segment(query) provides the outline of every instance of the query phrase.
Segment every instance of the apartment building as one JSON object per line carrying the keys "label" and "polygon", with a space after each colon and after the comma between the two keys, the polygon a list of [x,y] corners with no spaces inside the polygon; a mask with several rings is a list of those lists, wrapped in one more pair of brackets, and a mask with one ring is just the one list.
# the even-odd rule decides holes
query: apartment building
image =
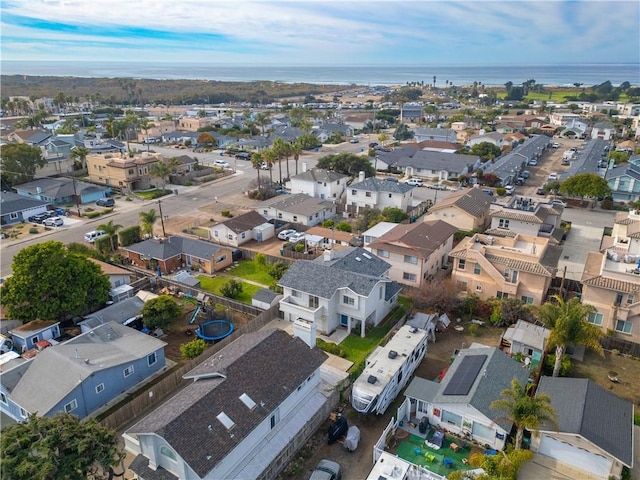
{"label": "apartment building", "polygon": [[142,153],[137,155],[131,156],[115,154],[93,155],[87,156],[87,167],[90,180],[96,183],[117,187],[127,191],[145,190],[151,188],[152,184],[152,178],[150,174],[150,166],[162,160],[162,155],[155,153]]}

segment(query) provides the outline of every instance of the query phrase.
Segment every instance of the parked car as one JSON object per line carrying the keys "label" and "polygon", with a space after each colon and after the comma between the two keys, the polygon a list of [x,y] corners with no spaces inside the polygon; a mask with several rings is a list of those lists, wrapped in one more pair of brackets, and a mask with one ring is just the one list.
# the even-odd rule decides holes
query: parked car
{"label": "parked car", "polygon": [[521,172],[521,176],[525,179],[528,179],[530,176],[530,172],[528,170],[524,170]]}
{"label": "parked car", "polygon": [[552,205],[556,205],[564,207],[568,206],[567,205],[565,202],[559,199],[553,199],[551,203]]}
{"label": "parked car", "polygon": [[560,144],[559,146],[559,143],[555,142],[551,144],[551,147],[555,149],[559,148]]}
{"label": "parked car", "polygon": [[322,459],[313,471],[309,480],[341,480],[341,472],[339,464],[330,460]]}
{"label": "parked car", "polygon": [[105,235],[106,234],[104,231],[100,230],[94,230],[96,231],[91,231],[86,233],[84,236],[85,241],[89,243],[94,243],[96,239],[101,237]]}
{"label": "parked car", "polygon": [[228,168],[230,167],[229,163],[223,160],[215,160],[214,162],[214,166],[221,168]]}
{"label": "parked car", "polygon": [[114,207],[115,205],[115,200],[112,198],[105,197],[107,198],[102,198],[97,201],[96,205],[104,207]]}
{"label": "parked car", "polygon": [[350,141],[350,143],[355,144],[359,143],[359,138],[355,137],[353,137]]}
{"label": "parked car", "polygon": [[305,237],[305,233],[301,232],[297,232],[289,236],[287,240],[292,243],[296,243],[302,240],[304,240]]}
{"label": "parked car", "polygon": [[513,195],[514,191],[515,191],[515,187],[512,185],[507,185],[508,186],[504,187],[505,189],[505,193],[510,196]]}
{"label": "parked car", "polygon": [[423,182],[422,179],[416,178],[411,178],[407,180],[406,179],[405,184],[413,186],[421,187],[423,186]]}
{"label": "parked car", "polygon": [[563,157],[562,162],[561,160],[561,165],[570,165],[570,159],[566,157]]}
{"label": "parked car", "polygon": [[242,160],[246,160],[246,161],[250,160],[251,156],[252,155],[248,152],[240,152],[235,155],[236,160],[237,159]]}
{"label": "parked car", "polygon": [[536,194],[541,195],[546,195],[545,187],[544,185],[539,187],[538,187],[536,191]]}
{"label": "parked car", "polygon": [[261,166],[260,167],[261,170],[269,170],[269,167],[267,163],[266,162],[262,162]]}
{"label": "parked car", "polygon": [[427,188],[438,190],[446,190],[447,188],[444,184],[440,183],[434,183],[436,184],[432,184]]}
{"label": "parked car", "polygon": [[398,179],[395,177],[385,177],[385,179],[384,180],[395,183],[398,183]]}
{"label": "parked car", "polygon": [[46,219],[50,217],[48,215],[44,213],[40,213],[29,217],[28,221],[32,223],[36,223],[41,224]]}
{"label": "parked car", "polygon": [[529,159],[528,165],[531,166],[537,166],[538,162],[537,163],[537,159],[531,159],[530,161]]}
{"label": "parked car", "polygon": [[57,217],[54,217],[48,218],[43,221],[44,226],[52,226],[56,227],[65,225],[64,224],[63,218],[55,216]]}
{"label": "parked car", "polygon": [[525,183],[525,178],[524,176],[520,176],[516,178],[515,183],[516,186],[523,186]]}
{"label": "parked car", "polygon": [[278,233],[278,238],[281,240],[288,240],[290,236],[298,232],[294,229],[285,229]]}
{"label": "parked car", "polygon": [[374,148],[379,145],[378,144],[377,142],[376,142],[373,142],[369,143],[369,148]]}
{"label": "parked car", "polygon": [[482,189],[483,192],[490,196],[493,196],[494,195],[494,191],[490,189]]}
{"label": "parked car", "polygon": [[558,180],[558,173],[556,172],[551,172],[548,177],[548,181],[553,181]]}

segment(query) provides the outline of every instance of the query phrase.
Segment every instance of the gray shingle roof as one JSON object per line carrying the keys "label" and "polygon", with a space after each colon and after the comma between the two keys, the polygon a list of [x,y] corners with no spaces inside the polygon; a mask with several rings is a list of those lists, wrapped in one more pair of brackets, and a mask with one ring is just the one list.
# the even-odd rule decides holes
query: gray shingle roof
{"label": "gray shingle roof", "polygon": [[419,150],[411,157],[402,157],[397,160],[397,166],[402,167],[406,167],[410,166],[414,168],[441,171],[443,170],[452,173],[469,173],[480,160],[478,156],[472,155],[468,155],[428,150]]}
{"label": "gray shingle roof", "polygon": [[633,461],[633,405],[628,401],[620,398],[588,379],[580,378],[542,377],[536,393],[545,393],[549,395],[553,407],[557,414],[559,432],[564,433],[578,434],[610,454],[627,466],[631,466]]}
{"label": "gray shingle roof", "polygon": [[3,216],[8,214],[22,211],[40,206],[50,205],[52,203],[29,198],[12,192],[2,192],[1,201],[1,207],[0,209]]}
{"label": "gray shingle roof", "polygon": [[352,189],[366,191],[370,191],[405,194],[414,187],[405,184],[387,181],[383,179],[378,179],[374,177],[370,177],[361,182],[351,184],[349,188]]}
{"label": "gray shingle roof", "polygon": [[113,321],[121,324],[127,320],[139,315],[142,311],[144,305],[144,301],[138,297],[134,296],[104,308],[85,317],[84,321],[80,322],[80,324],[85,324],[92,328],[108,322]]}
{"label": "gray shingle roof", "polygon": [[130,464],[129,469],[140,477],[145,480],[180,480],[179,478],[159,465],[156,469],[151,469],[149,466],[149,459],[140,453]]}
{"label": "gray shingle roof", "polygon": [[252,210],[239,216],[223,222],[224,225],[231,230],[236,233],[241,233],[252,229],[267,222],[267,220],[261,215],[255,211]]}
{"label": "gray shingle roof", "polygon": [[[156,434],[165,439],[169,444],[201,478],[206,476],[219,462],[235,448],[315,371],[320,367],[327,357],[320,349],[310,349],[302,340],[295,338],[280,330],[262,330],[243,335],[223,349],[212,360],[206,361],[187,374],[185,379],[220,371],[224,376],[201,378],[186,387],[128,430],[127,434]],[[232,436],[216,418],[222,411],[235,423]],[[239,398],[244,392],[258,404],[250,410]]]}
{"label": "gray shingle roof", "polygon": [[350,248],[332,250],[332,260],[325,260],[323,256],[317,258],[313,261],[318,264],[354,273],[377,277],[381,277],[391,268],[390,264],[360,247],[354,247]]}
{"label": "gray shingle roof", "polygon": [[260,209],[269,207],[289,213],[308,216],[328,208],[333,208],[333,202],[325,201],[300,193],[301,194],[281,195],[273,198],[261,203],[253,208]]}
{"label": "gray shingle roof", "polygon": [[261,302],[270,303],[279,295],[278,293],[266,288],[264,288],[259,290],[253,295],[252,299],[254,299]]}
{"label": "gray shingle roof", "polygon": [[486,214],[489,209],[493,199],[479,188],[469,188],[471,189],[460,190],[453,193],[440,201],[430,209],[431,211],[438,210],[452,206],[455,206],[469,214],[479,218]]}
{"label": "gray shingle roof", "polygon": [[76,194],[80,195],[84,192],[101,191],[110,190],[109,186],[100,186],[76,180],[74,185],[74,180],[67,178],[61,178],[43,177],[20,185],[15,188],[20,192],[25,192],[32,195],[42,195],[46,197],[55,199],[69,197]]}
{"label": "gray shingle roof", "polygon": [[200,259],[210,259],[219,252],[228,248],[204,241],[178,236],[172,236],[161,241],[154,239],[149,239],[130,246],[123,249],[158,260],[164,260],[175,257],[183,253]]}
{"label": "gray shingle roof", "polygon": [[344,174],[337,172],[329,170],[317,168],[313,168],[307,171],[291,177],[292,179],[312,181],[315,182],[323,182],[332,183],[336,181],[344,178],[348,178],[348,176]]}

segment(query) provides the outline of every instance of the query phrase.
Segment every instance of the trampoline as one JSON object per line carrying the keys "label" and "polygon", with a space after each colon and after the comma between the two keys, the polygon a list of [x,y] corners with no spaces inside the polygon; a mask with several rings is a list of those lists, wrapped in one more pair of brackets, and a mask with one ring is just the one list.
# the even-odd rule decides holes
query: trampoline
{"label": "trampoline", "polygon": [[233,323],[226,320],[212,320],[202,323],[196,330],[196,334],[198,337],[207,341],[217,341],[223,339],[231,334],[234,329]]}

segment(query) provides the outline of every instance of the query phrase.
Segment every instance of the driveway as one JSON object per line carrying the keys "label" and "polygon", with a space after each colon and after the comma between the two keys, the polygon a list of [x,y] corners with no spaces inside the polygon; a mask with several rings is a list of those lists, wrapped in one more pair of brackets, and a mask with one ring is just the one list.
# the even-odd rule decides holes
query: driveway
{"label": "driveway", "polygon": [[577,479],[586,480],[601,480],[601,477],[590,475],[585,471],[571,468],[559,463],[555,460],[535,453],[533,459],[522,467],[517,476],[517,480],[573,480]]}

